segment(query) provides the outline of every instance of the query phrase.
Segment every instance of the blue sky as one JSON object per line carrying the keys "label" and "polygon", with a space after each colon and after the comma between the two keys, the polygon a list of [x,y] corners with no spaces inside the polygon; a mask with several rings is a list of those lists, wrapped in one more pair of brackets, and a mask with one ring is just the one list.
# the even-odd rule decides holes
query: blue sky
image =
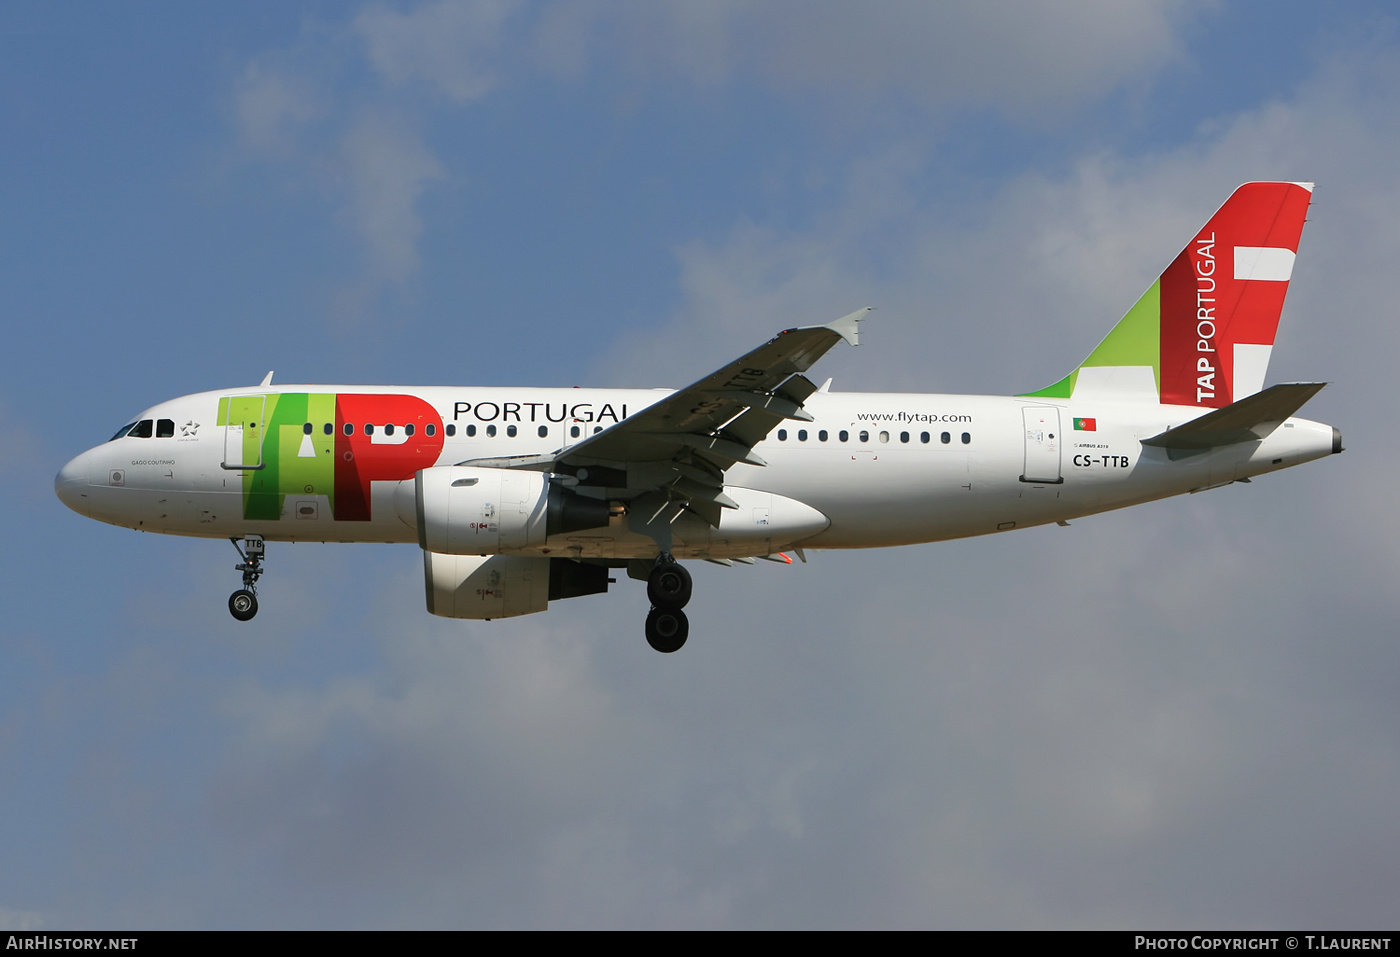
{"label": "blue sky", "polygon": [[[1385,4],[1134,2],[1027,5],[501,3],[4,5],[0,15],[0,295],[10,346],[0,359],[0,477],[8,531],[0,637],[0,925],[12,927],[1359,927],[1385,923],[1398,893],[1395,531],[1387,414],[1397,335],[1389,282],[1400,247],[1400,43]],[[224,611],[235,557],[228,544],[140,535],[79,519],[51,494],[57,468],[154,401],[258,380],[271,367],[280,381],[678,386],[785,328],[878,306],[860,350],[836,350],[818,370],[844,389],[1012,393],[1052,383],[1078,362],[1236,184],[1270,178],[1318,181],[1269,381],[1330,380],[1307,413],[1344,429],[1348,454],[1245,485],[1020,535],[864,554],[819,554],[803,568],[698,569],[691,642],[680,656],[658,657],[641,642],[642,590],[624,587],[513,622],[443,622],[425,613],[417,550],[374,546],[274,546],[257,621],[240,627]]]}

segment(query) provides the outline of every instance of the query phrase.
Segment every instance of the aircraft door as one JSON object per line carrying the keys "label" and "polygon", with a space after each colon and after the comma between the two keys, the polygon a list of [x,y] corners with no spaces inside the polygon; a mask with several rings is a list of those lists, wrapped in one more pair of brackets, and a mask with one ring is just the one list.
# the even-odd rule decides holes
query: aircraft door
{"label": "aircraft door", "polygon": [[1020,478],[1022,482],[1042,484],[1059,484],[1063,482],[1061,471],[1061,450],[1063,439],[1060,428],[1060,409],[1056,407],[1024,407],[1023,414],[1025,440],[1024,471]]}
{"label": "aircraft door", "polygon": [[262,451],[265,428],[265,395],[251,396],[232,396],[220,401],[226,404],[224,455],[222,465],[223,469],[263,469]]}

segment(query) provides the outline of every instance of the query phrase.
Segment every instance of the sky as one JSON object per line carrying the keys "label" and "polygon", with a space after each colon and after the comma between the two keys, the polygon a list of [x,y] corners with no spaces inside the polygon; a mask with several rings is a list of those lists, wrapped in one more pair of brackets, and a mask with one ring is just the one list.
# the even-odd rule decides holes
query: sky
{"label": "sky", "polygon": [[[17,930],[185,928],[1037,928],[1366,930],[1393,925],[1400,884],[1400,589],[1388,412],[1400,339],[1390,282],[1400,253],[1400,26],[1387,3],[1094,0],[1076,3],[602,2],[112,4],[12,2],[0,6],[0,500],[7,533],[0,568],[0,927]],[[1240,485],[1011,535],[869,552],[812,552],[806,566],[696,567],[689,644],[665,657],[643,642],[644,588],[631,581],[530,617],[486,623],[435,619],[423,607],[421,557],[412,546],[270,545],[256,621],[235,623],[224,602],[239,581],[229,543],[140,534],[81,519],[52,495],[58,468],[158,400],[261,381],[350,383],[681,387],[792,325],[822,323],[871,304],[860,349],[836,348],[812,372],[840,391],[1023,393],[1057,381],[1086,355],[1237,184],[1267,178],[1318,183],[1267,381],[1329,381],[1303,413],[1344,431],[1347,453]]]}

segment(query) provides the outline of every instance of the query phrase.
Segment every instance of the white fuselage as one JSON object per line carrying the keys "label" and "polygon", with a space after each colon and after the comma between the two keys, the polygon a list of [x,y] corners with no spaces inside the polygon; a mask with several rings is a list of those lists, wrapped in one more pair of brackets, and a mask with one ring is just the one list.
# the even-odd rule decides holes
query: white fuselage
{"label": "white fuselage", "polygon": [[[677,524],[676,558],[720,558],[764,554],[790,547],[859,548],[930,542],[1044,524],[1206,488],[1326,456],[1338,448],[1332,427],[1293,417],[1266,438],[1175,459],[1139,441],[1199,416],[1203,409],[1108,399],[1089,403],[1021,397],[818,392],[803,404],[813,422],[787,421],[753,449],[768,465],[735,464],[724,476],[726,490],[738,505],[714,531],[689,515]],[[127,435],[90,449],[65,466],[55,482],[61,500],[84,515],[120,526],[168,534],[231,538],[257,534],[274,541],[419,542],[418,532],[401,490],[420,469],[475,460],[555,452],[660,400],[668,391],[427,387],[263,386],[186,396],[150,408],[137,421],[154,423],[149,436]],[[627,559],[656,555],[655,540],[630,532],[621,514],[608,527],[558,537],[522,553]],[[647,486],[644,463],[628,465],[635,479],[579,491],[623,503]],[[364,492],[353,517],[347,519],[358,488]],[[238,424],[236,408],[253,409]]]}

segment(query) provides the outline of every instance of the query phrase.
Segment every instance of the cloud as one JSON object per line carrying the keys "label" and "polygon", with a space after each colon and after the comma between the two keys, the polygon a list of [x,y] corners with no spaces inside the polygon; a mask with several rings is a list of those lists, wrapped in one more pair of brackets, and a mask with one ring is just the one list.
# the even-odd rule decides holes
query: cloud
{"label": "cloud", "polygon": [[46,447],[49,436],[32,428],[30,421],[15,411],[23,406],[0,395],[0,447],[5,451],[0,457],[0,485],[13,503],[20,501],[50,503],[53,486],[53,477],[64,460],[56,458],[54,450]]}
{"label": "cloud", "polygon": [[1200,15],[1200,5],[1181,0],[1161,0],[1030,9],[1008,2],[945,10],[912,3],[856,12],[843,4],[560,4],[534,9],[506,0],[473,3],[427,3],[401,9],[369,4],[345,26],[307,25],[293,46],[254,58],[235,82],[234,109],[239,138],[252,155],[275,163],[296,182],[340,194],[340,209],[364,249],[368,271],[353,283],[352,299],[373,298],[379,286],[401,284],[419,271],[423,198],[435,183],[461,175],[460,159],[445,160],[422,135],[426,125],[487,97],[514,76],[524,79],[532,62],[566,76],[623,63],[645,76],[672,76],[703,87],[758,80],[773,89],[835,101],[906,100],[929,108],[990,108],[1026,118],[1079,104],[1148,77],[1179,55],[1179,29]]}
{"label": "cloud", "polygon": [[256,153],[284,157],[295,154],[303,131],[309,123],[321,113],[318,92],[313,81],[260,60],[250,63],[237,83],[234,98],[239,133],[247,147]]}
{"label": "cloud", "polygon": [[[443,95],[455,105],[484,97],[498,80],[487,64],[501,43],[501,26],[515,5],[489,2],[476,4],[429,4],[403,14],[379,6],[364,7],[349,26],[305,26],[297,42],[287,49],[265,53],[250,61],[234,85],[234,114],[240,141],[251,156],[272,166],[290,182],[326,193],[363,249],[364,261],[354,281],[337,297],[340,305],[352,308],[374,298],[385,285],[404,284],[421,268],[422,200],[428,189],[448,176],[448,168],[421,134],[432,100]],[[425,99],[412,80],[422,80],[433,95]]]}
{"label": "cloud", "polygon": [[419,204],[423,192],[435,181],[446,175],[441,160],[428,148],[416,131],[402,123],[377,113],[369,112],[359,116],[342,141],[339,156],[347,179],[349,195],[348,216],[367,247],[370,263],[379,280],[401,282],[417,271],[421,261],[418,246],[423,227]]}
{"label": "cloud", "polygon": [[422,4],[405,14],[378,5],[366,7],[355,17],[351,28],[363,37],[373,68],[394,86],[421,79],[447,98],[462,102],[480,99],[501,81],[493,62],[500,56],[506,22],[521,6],[512,0],[476,0],[472,2],[444,2]]}
{"label": "cloud", "polygon": [[1144,78],[1182,56],[1181,28],[1215,5],[1177,0],[1027,5],[1008,0],[971,5],[932,5],[907,1],[862,9],[838,2],[780,2],[770,3],[565,3],[543,9],[536,30],[538,55],[546,66],[567,74],[616,59],[642,74],[677,77],[704,87],[754,78],[783,90],[820,92],[827,101],[893,94],[929,108],[991,108],[1032,120],[1036,110],[1074,108]]}
{"label": "cloud", "polygon": [[40,930],[44,925],[43,915],[39,912],[0,907],[0,925],[11,931],[26,932]]}

